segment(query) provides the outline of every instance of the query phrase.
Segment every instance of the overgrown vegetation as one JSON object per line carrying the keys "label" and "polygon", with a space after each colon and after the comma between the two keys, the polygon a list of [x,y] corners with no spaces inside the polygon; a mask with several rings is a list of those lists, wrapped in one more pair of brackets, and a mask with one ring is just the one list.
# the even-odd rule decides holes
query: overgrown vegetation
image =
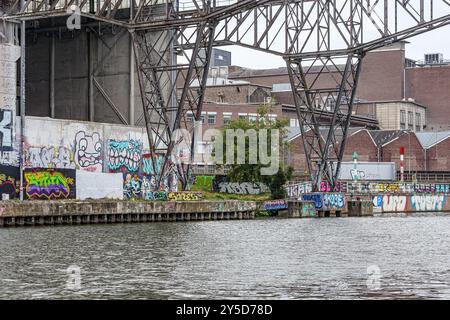
{"label": "overgrown vegetation", "polygon": [[[285,197],[284,184],[291,179],[293,171],[291,167],[285,168],[283,161],[287,144],[283,140],[287,133],[288,120],[274,118],[270,118],[269,113],[270,109],[266,106],[262,106],[258,108],[258,118],[253,120],[246,118],[232,121],[223,128],[223,142],[224,158],[226,155],[226,150],[227,141],[226,130],[230,129],[237,130],[241,129],[244,133],[253,130],[256,134],[252,141],[249,136],[245,134],[245,164],[237,164],[238,137],[233,137],[234,141],[230,143],[234,145],[234,161],[231,170],[227,176],[230,182],[236,182],[241,183],[246,182],[259,183],[263,183],[267,185],[270,191],[270,199],[281,199]],[[259,155],[256,164],[250,164],[251,160],[250,145],[254,148],[255,138],[260,149],[265,142],[268,148],[267,149],[269,159],[276,150],[271,150],[272,142],[271,130],[279,130],[278,142],[279,150],[279,169],[277,173],[273,175],[265,175],[261,174],[261,169],[269,166],[262,163]],[[260,130],[267,130],[268,133],[265,138],[264,135],[260,135]],[[265,141],[261,141],[262,138],[268,139]]]}

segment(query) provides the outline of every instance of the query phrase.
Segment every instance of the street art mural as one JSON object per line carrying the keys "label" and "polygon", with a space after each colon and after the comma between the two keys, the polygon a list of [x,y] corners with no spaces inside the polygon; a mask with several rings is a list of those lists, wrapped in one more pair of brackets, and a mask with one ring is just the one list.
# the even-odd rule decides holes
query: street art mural
{"label": "street art mural", "polygon": [[163,164],[164,158],[162,155],[150,154],[144,154],[142,157],[142,170],[144,175],[149,175],[153,176],[158,175],[161,171]]}
{"label": "street art mural", "polygon": [[75,184],[76,176],[76,171],[68,169],[60,169],[56,170],[50,169],[28,169],[24,171],[25,192],[26,198],[31,199],[45,200],[54,199],[76,199],[76,194]]}
{"label": "street art mural", "polygon": [[20,172],[18,167],[0,165],[0,198],[2,194],[8,194],[9,199],[13,199],[19,197],[20,179]]}
{"label": "street art mural", "polygon": [[25,149],[25,168],[48,168],[71,169],[75,169],[76,167],[71,149],[61,146],[59,147],[29,147]]}
{"label": "street art mural", "polygon": [[137,175],[139,174],[133,174],[127,173],[123,175],[125,175],[124,182],[124,199],[129,200],[136,200],[141,198],[142,179]]}
{"label": "street art mural", "polygon": [[247,195],[245,194],[252,195],[257,195],[270,192],[269,188],[265,184],[261,183],[253,183],[247,182],[243,183],[225,182],[220,182],[218,185],[218,191],[221,193],[236,194]]}
{"label": "street art mural", "polygon": [[13,122],[14,118],[13,111],[11,110],[0,109],[0,153],[6,152],[13,151],[13,133],[14,129]]}
{"label": "street art mural", "polygon": [[263,204],[263,206],[264,210],[268,211],[272,211],[283,210],[288,208],[287,203],[283,200],[274,200],[272,201],[265,201]]}
{"label": "street art mural", "polygon": [[103,143],[100,135],[97,131],[90,134],[84,131],[80,131],[76,134],[75,141],[75,149],[74,153],[75,161],[76,165],[82,170],[93,172],[102,172],[103,164],[102,155],[103,147]]}
{"label": "street art mural", "polygon": [[124,172],[128,171],[133,173],[138,172],[140,166],[142,154],[142,145],[140,141],[129,139],[131,140],[124,141],[108,140],[108,161],[107,165],[110,172],[118,172],[120,171]]}

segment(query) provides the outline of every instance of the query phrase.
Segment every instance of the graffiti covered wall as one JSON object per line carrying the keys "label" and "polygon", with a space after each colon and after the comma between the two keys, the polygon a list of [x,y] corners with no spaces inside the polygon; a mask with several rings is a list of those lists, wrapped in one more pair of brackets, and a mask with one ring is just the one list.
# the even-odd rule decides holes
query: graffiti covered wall
{"label": "graffiti covered wall", "polygon": [[[161,156],[150,153],[145,128],[98,123],[68,121],[37,117],[27,117],[24,133],[24,166],[29,182],[27,198],[32,199],[99,199],[103,198],[124,199],[167,200],[169,192],[178,192],[178,179],[173,166],[161,180],[160,189],[156,187],[163,161]],[[17,194],[13,187],[19,182],[18,169],[19,139],[14,139],[15,135],[20,135],[20,121],[16,120],[10,129],[8,111],[0,114],[0,122],[4,124],[3,129],[0,133],[3,143],[0,155],[0,193],[8,194],[13,199]],[[11,101],[3,93],[0,97],[1,101]],[[120,178],[121,195],[118,194],[118,183]],[[10,142],[10,130],[15,130]],[[2,114],[6,114],[5,122],[1,120]],[[64,178],[70,179],[64,184]]]}
{"label": "graffiti covered wall", "polygon": [[68,169],[28,169],[24,171],[25,192],[24,193],[27,199],[44,200],[67,199],[76,199],[76,190],[75,186],[76,176],[76,171]]}
{"label": "graffiti covered wall", "polygon": [[[384,193],[389,194],[414,194],[418,193],[423,194],[446,194],[450,193],[450,184],[440,183],[382,183],[350,182],[339,182],[333,190],[327,181],[320,184],[320,192],[326,193],[335,192],[340,192],[352,194],[370,195],[371,194],[375,195]],[[304,183],[294,184],[285,186],[285,188],[288,198],[297,198],[312,191],[312,185],[309,181]]]}
{"label": "graffiti covered wall", "polygon": [[425,212],[450,212],[450,202],[447,201],[447,196],[442,194],[438,195],[422,194],[417,194],[415,195],[379,195],[373,197],[373,204],[377,212],[386,213],[402,213]]}
{"label": "graffiti covered wall", "polygon": [[346,197],[344,193],[311,193],[302,195],[300,200],[306,201],[310,201],[314,203],[317,210],[322,211],[347,211],[347,202]]}

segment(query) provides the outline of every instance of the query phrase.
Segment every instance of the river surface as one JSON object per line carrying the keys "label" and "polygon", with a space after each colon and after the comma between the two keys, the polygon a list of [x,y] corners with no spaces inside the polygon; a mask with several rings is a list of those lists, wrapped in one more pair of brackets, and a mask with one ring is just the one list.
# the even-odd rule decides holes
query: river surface
{"label": "river surface", "polygon": [[383,298],[408,299],[450,298],[450,217],[403,218],[279,219],[244,221],[233,221],[67,226],[0,229],[0,298],[5,299],[243,299],[375,299]]}

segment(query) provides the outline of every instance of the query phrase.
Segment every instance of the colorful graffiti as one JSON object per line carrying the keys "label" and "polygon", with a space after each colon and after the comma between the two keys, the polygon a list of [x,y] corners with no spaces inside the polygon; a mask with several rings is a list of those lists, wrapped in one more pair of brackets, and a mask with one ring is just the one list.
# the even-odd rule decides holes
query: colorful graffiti
{"label": "colorful graffiti", "polygon": [[168,195],[167,199],[170,201],[196,201],[201,200],[203,199],[203,195],[202,193],[194,192],[169,192]]}
{"label": "colorful graffiti", "polygon": [[162,155],[150,154],[144,154],[142,157],[142,171],[144,175],[158,175],[161,171],[163,164],[164,157]]}
{"label": "colorful graffiti", "polygon": [[444,195],[413,195],[415,196],[411,196],[411,206],[414,211],[442,211],[444,208],[444,206],[446,198]]}
{"label": "colorful graffiti", "polygon": [[401,213],[424,212],[432,212],[449,211],[445,195],[380,195],[373,197],[374,208],[379,212],[390,213]]}
{"label": "colorful graffiti", "polygon": [[55,170],[49,169],[34,169],[24,171],[25,189],[25,194],[28,199],[76,199],[75,180],[76,171],[68,169]]}
{"label": "colorful graffiti", "polygon": [[0,165],[0,195],[4,194],[8,194],[10,199],[13,199],[17,197],[19,193],[20,183],[20,172],[18,167],[4,166]]}
{"label": "colorful graffiti", "polygon": [[305,202],[305,203],[302,204],[300,211],[300,217],[305,218],[310,218],[317,217],[317,212],[314,204]]}
{"label": "colorful graffiti", "polygon": [[219,192],[221,193],[236,194],[243,194],[256,195],[264,193],[270,192],[269,188],[264,184],[262,183],[252,183],[248,182],[244,183],[222,182],[220,182],[218,186],[219,188]]}
{"label": "colorful graffiti", "polygon": [[[415,194],[417,193],[446,194],[450,193],[450,184],[435,184],[413,183],[387,183],[365,182],[339,182],[333,190],[327,181],[320,184],[320,192],[326,193],[335,192],[340,192],[352,194]],[[304,194],[312,192],[312,185],[309,181],[304,183],[294,184],[285,186],[286,193],[288,198],[297,198]]]}
{"label": "colorful graffiti", "polygon": [[167,201],[168,199],[168,193],[164,191],[149,191],[144,194],[144,200],[153,201]]}
{"label": "colorful graffiti", "polygon": [[315,193],[317,194],[306,194],[302,195],[302,200],[305,201],[309,201],[314,203],[316,209],[322,209],[323,205],[322,198],[322,194]]}
{"label": "colorful graffiti", "polygon": [[272,211],[281,210],[287,209],[287,203],[283,200],[275,200],[273,201],[267,201],[263,203],[263,206],[264,210],[268,211]]}
{"label": "colorful graffiti", "polygon": [[310,194],[306,194],[302,195],[301,200],[306,201],[314,202],[316,210],[329,211],[337,210],[342,211],[347,209],[347,203],[346,198],[344,193],[312,193]]}
{"label": "colorful graffiti", "polygon": [[68,148],[61,146],[59,147],[30,147],[25,150],[25,166],[28,168],[48,168],[71,169],[75,169],[75,163],[73,160],[73,156],[72,151]]}
{"label": "colorful graffiti", "polygon": [[323,195],[323,204],[324,208],[332,210],[340,210],[344,209],[346,205],[346,201],[345,196],[343,193],[326,193],[324,194]]}
{"label": "colorful graffiti", "polygon": [[127,173],[125,174],[124,183],[124,199],[131,200],[136,200],[141,198],[141,189],[142,181],[139,177],[138,174],[133,174]]}
{"label": "colorful graffiti", "polygon": [[142,147],[140,142],[136,140],[120,141],[112,140],[108,140],[108,167],[111,172],[123,171],[133,172],[133,173],[138,171],[140,166],[142,151]]}
{"label": "colorful graffiti", "polygon": [[76,134],[75,141],[75,161],[82,171],[83,170],[93,172],[102,172],[103,163],[102,156],[103,144],[99,133],[95,132],[91,134],[89,134],[84,131],[80,131]]}

